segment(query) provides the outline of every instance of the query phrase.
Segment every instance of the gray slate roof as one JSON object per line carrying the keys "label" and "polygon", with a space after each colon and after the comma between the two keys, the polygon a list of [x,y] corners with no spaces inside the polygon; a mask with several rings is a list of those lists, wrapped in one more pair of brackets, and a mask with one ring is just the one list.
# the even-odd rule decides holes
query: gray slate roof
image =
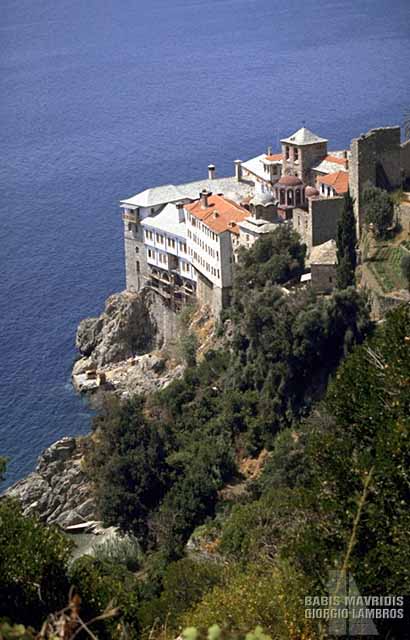
{"label": "gray slate roof", "polygon": [[201,190],[207,189],[214,194],[218,194],[223,193],[224,196],[239,203],[246,196],[251,194],[251,183],[246,181],[238,182],[235,176],[232,177],[218,178],[211,180],[207,179],[181,184],[176,186],[172,184],[147,189],[127,199],[121,201],[121,205],[127,205],[133,207],[152,207],[182,200],[197,200]]}
{"label": "gray slate roof", "polygon": [[121,200],[121,204],[137,207],[152,207],[171,202],[176,202],[184,198],[184,196],[175,185],[170,184],[147,189],[125,200]]}
{"label": "gray slate roof", "polygon": [[318,143],[328,142],[328,140],[320,137],[305,127],[302,127],[297,131],[289,137],[281,140],[282,143],[298,145],[298,146],[309,145],[313,144]]}
{"label": "gray slate roof", "polygon": [[244,181],[238,182],[235,176],[232,177],[216,178],[212,180],[206,179],[183,184],[177,185],[177,189],[184,194],[183,198],[188,198],[192,200],[197,200],[201,190],[206,189],[215,194],[222,194],[227,198],[239,203],[244,197],[251,194],[251,190],[253,186],[250,182]]}

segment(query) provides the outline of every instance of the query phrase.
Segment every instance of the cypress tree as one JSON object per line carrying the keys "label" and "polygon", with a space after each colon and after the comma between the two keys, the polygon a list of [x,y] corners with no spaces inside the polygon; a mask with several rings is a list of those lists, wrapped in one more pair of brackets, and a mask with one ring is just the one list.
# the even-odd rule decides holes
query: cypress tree
{"label": "cypress tree", "polygon": [[353,200],[348,192],[345,196],[344,208],[338,224],[337,239],[337,288],[344,289],[355,284],[355,270],[357,261],[356,254],[356,246],[357,242],[356,231],[356,223],[353,208]]}

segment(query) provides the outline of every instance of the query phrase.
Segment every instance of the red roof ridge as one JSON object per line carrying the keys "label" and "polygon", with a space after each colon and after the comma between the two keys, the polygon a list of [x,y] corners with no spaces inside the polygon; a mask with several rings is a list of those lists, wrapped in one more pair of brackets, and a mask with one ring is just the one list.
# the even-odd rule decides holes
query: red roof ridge
{"label": "red roof ridge", "polygon": [[345,167],[347,158],[342,158],[337,156],[331,155],[333,154],[329,154],[324,158],[324,162],[325,161],[339,164]]}

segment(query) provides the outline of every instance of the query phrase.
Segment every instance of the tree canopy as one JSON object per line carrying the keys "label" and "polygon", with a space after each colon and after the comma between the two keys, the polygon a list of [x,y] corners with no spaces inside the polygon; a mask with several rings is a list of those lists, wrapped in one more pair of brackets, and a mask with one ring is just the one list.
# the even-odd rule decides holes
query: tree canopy
{"label": "tree canopy", "polygon": [[355,284],[355,272],[357,260],[356,255],[357,236],[356,235],[356,222],[353,207],[353,201],[349,193],[345,195],[344,207],[338,224],[337,235],[337,288],[344,289]]}
{"label": "tree canopy", "polygon": [[392,226],[394,214],[394,207],[393,202],[390,196],[385,190],[375,187],[369,187],[365,190],[363,198],[364,202],[365,220],[367,224],[372,224],[376,235],[381,238],[385,238],[388,230]]}

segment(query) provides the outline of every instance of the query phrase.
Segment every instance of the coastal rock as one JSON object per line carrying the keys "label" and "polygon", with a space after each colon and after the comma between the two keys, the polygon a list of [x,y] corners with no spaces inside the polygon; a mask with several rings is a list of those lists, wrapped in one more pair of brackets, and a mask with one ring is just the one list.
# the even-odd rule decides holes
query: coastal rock
{"label": "coastal rock", "polygon": [[96,519],[94,502],[91,483],[83,469],[82,460],[88,438],[77,438],[65,437],[53,444],[43,452],[38,461],[36,469],[24,479],[17,482],[5,492],[6,496],[15,498],[20,501],[24,515],[37,515],[40,519],[48,524],[57,524],[63,528]]}
{"label": "coastal rock", "polygon": [[128,292],[122,292],[111,296],[107,299],[104,311],[99,318],[88,318],[80,322],[76,337],[76,344],[81,354],[90,359],[88,366],[99,367],[124,360],[134,355],[148,352],[155,347],[156,335],[156,328],[155,319],[151,314],[144,295]]}
{"label": "coastal rock", "polygon": [[102,327],[103,323],[100,318],[86,318],[81,321],[78,327],[76,337],[76,345],[80,352],[84,356],[89,356],[95,348],[97,344],[97,339]]}

